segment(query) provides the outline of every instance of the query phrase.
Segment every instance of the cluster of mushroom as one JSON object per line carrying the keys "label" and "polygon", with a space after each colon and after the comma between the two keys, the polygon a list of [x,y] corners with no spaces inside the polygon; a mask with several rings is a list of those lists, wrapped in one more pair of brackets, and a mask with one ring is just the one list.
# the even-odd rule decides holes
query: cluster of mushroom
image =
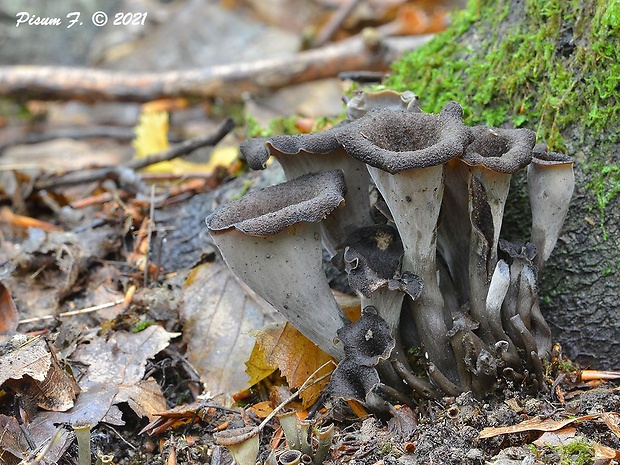
{"label": "cluster of mushroom", "polygon": [[[403,392],[409,387],[425,396],[438,389],[452,396],[467,390],[481,397],[492,390],[499,379],[506,378],[538,386],[542,378],[542,362],[551,350],[550,332],[539,309],[536,281],[556,242],[575,186],[571,159],[535,144],[535,134],[527,129],[505,129],[464,125],[461,105],[451,101],[437,114],[423,113],[413,92],[359,92],[347,104],[348,119],[337,126],[319,133],[247,140],[240,147],[251,169],[263,169],[271,155],[283,166],[288,182],[253,192],[214,211],[206,220],[212,237],[232,271],[283,314],[285,318],[322,349],[339,360],[351,363],[337,331],[351,325],[332,297],[322,266],[322,246],[348,276],[351,288],[362,298],[362,308],[374,307],[376,315],[386,323],[395,343],[376,361],[381,383]],[[526,167],[532,218],[532,235],[528,242],[514,243],[499,238],[511,176]],[[415,377],[409,369],[403,346],[422,346],[431,383]]]}

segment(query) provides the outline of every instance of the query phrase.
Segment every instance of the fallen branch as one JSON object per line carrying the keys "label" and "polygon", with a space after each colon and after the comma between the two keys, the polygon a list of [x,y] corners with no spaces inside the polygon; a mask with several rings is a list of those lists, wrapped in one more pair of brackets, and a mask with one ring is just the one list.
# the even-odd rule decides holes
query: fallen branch
{"label": "fallen branch", "polygon": [[356,37],[317,49],[300,52],[296,55],[185,71],[173,71],[158,73],[130,73],[102,70],[56,67],[18,66],[0,67],[0,95],[22,99],[102,101],[127,101],[144,102],[157,99],[177,97],[196,98],[219,97],[240,100],[244,92],[254,92],[280,88],[293,84],[335,76],[342,72],[360,70],[387,70],[390,63],[408,50],[414,49],[430,40],[431,35],[382,38],[378,43],[370,43],[361,36]]}
{"label": "fallen branch", "polygon": [[187,155],[200,148],[207,146],[214,146],[226,136],[234,127],[235,123],[231,118],[226,118],[213,133],[191,139],[176,145],[165,151],[145,157],[132,160],[123,167],[102,167],[87,171],[81,170],[69,173],[59,176],[55,176],[50,179],[43,179],[35,183],[35,188],[39,190],[53,188],[76,185],[97,181],[112,176],[120,170],[138,170],[162,161],[168,161],[181,156]]}

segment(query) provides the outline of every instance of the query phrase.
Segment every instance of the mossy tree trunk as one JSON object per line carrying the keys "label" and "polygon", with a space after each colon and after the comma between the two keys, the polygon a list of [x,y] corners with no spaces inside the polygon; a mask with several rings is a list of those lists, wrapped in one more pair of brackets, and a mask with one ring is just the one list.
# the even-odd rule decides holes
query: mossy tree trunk
{"label": "mossy tree trunk", "polygon": [[[462,103],[468,124],[527,127],[537,131],[539,141],[548,143],[551,150],[564,152],[575,157],[576,189],[563,232],[550,260],[540,277],[540,293],[546,319],[551,325],[554,337],[562,346],[566,354],[583,365],[599,368],[620,368],[620,207],[617,195],[620,187],[620,0],[473,0],[465,11],[457,15],[448,31],[394,65],[394,73],[385,84],[399,90],[410,89],[417,93],[426,111],[437,112],[449,99]],[[523,176],[516,176],[513,184],[509,209],[501,235],[510,240],[529,239],[529,216]]]}

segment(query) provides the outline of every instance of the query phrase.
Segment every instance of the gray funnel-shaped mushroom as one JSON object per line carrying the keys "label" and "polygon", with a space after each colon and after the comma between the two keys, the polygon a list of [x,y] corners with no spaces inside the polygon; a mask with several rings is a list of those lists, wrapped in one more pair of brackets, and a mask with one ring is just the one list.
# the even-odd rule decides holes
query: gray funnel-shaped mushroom
{"label": "gray funnel-shaped mushroom", "polygon": [[532,233],[531,242],[537,247],[537,255],[535,259],[535,265],[540,269],[544,266],[555,246],[565,219],[573,192],[575,183],[573,168],[573,160],[566,155],[550,152],[535,152],[534,158],[528,168],[528,185],[529,197],[532,213]]}
{"label": "gray funnel-shaped mushroom", "polygon": [[231,270],[254,291],[277,309],[295,327],[324,351],[337,358],[341,358],[344,352],[334,341],[338,330],[347,320],[334,299],[325,277],[322,265],[322,248],[320,240],[319,222],[343,202],[346,188],[342,171],[336,170],[323,173],[306,175],[287,182],[250,193],[240,199],[220,207],[207,217],[206,222],[213,239]]}
{"label": "gray funnel-shaped mushroom", "polygon": [[437,277],[436,254],[436,230],[443,194],[443,163],[460,155],[471,140],[471,134],[462,121],[462,108],[455,102],[449,102],[438,115],[402,111],[378,110],[370,112],[363,118],[347,125],[336,136],[350,155],[368,164],[368,169],[392,214],[404,247],[402,271],[417,274],[425,285],[420,297],[411,303],[417,333],[431,362],[443,373],[456,380],[454,353],[449,350],[448,331],[451,324],[451,314],[445,308]]}
{"label": "gray funnel-shaped mushroom", "polygon": [[239,148],[252,169],[262,169],[270,155],[274,156],[283,168],[287,179],[293,179],[308,173],[321,172],[338,169],[343,171],[347,189],[345,204],[326,219],[321,225],[322,233],[326,248],[333,255],[339,246],[351,232],[360,227],[374,224],[370,212],[369,189],[370,178],[364,164],[348,156],[334,136],[344,126],[340,126],[322,132],[311,134],[300,134],[289,136],[277,136],[267,139],[251,139],[242,143]]}
{"label": "gray funnel-shaped mushroom", "polygon": [[475,139],[466,149],[461,159],[470,166],[468,185],[469,193],[469,208],[471,228],[469,255],[470,308],[473,318],[480,324],[479,335],[487,343],[495,342],[491,329],[492,323],[486,309],[485,301],[492,275],[497,263],[499,237],[503,219],[505,204],[509,192],[511,176],[530,163],[535,142],[535,133],[527,129],[501,129],[482,126],[471,128]]}

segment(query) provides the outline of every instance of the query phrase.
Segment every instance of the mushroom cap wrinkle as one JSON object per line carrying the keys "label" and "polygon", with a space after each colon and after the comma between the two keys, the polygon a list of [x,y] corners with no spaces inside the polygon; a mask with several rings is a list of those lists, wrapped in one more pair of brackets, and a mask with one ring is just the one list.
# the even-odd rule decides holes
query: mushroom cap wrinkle
{"label": "mushroom cap wrinkle", "polygon": [[470,131],[462,122],[462,108],[457,102],[450,102],[444,106],[439,114],[429,114],[402,110],[378,109],[370,112],[362,119],[349,123],[336,133],[336,137],[349,154],[369,165],[393,174],[405,170],[440,165],[461,154],[472,137]]}
{"label": "mushroom cap wrinkle", "polygon": [[467,147],[461,159],[470,166],[480,165],[499,173],[513,174],[528,165],[532,158],[532,150],[535,144],[535,133],[528,129],[503,129],[484,126],[476,126],[471,129],[474,139]]}
{"label": "mushroom cap wrinkle", "polygon": [[334,342],[338,330],[347,320],[337,305],[326,280],[322,264],[322,248],[320,237],[319,222],[343,201],[344,191],[343,177],[340,170],[308,176],[253,192],[237,200],[216,209],[206,220],[213,240],[231,270],[254,291],[277,309],[295,327],[324,351],[337,358],[342,358],[344,350]]}
{"label": "mushroom cap wrinkle", "polygon": [[357,228],[373,224],[370,212],[369,187],[370,179],[364,163],[348,156],[334,136],[343,125],[317,133],[277,136],[267,139],[245,141],[240,147],[251,168],[263,169],[270,154],[278,160],[289,180],[310,173],[315,173],[339,169],[343,171],[346,185],[345,204],[337,210],[321,225],[323,238],[328,251],[334,254],[347,235]]}

